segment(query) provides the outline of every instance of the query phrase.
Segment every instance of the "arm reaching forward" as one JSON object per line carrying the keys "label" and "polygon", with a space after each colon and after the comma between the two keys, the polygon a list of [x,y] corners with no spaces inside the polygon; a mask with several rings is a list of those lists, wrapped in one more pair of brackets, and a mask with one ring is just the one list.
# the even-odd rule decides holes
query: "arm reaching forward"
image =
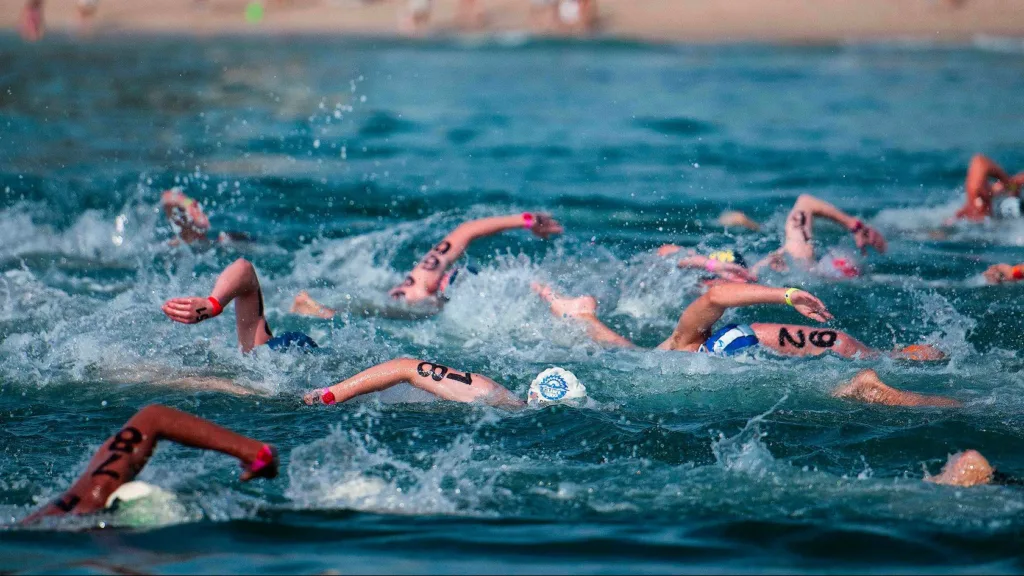
{"label": "arm reaching forward", "polygon": [[442,399],[468,403],[479,402],[501,407],[521,407],[525,404],[512,396],[510,392],[499,384],[484,376],[467,372],[459,372],[447,366],[432,362],[410,359],[396,359],[372,367],[329,387],[307,393],[303,399],[308,406],[317,403],[330,404],[344,402],[361,395],[384,390],[403,382],[407,382]]}
{"label": "arm reaching forward", "polygon": [[432,296],[440,289],[448,267],[462,255],[473,240],[505,231],[520,228],[527,228],[535,235],[544,239],[561,233],[563,229],[556,221],[546,214],[534,213],[478,219],[463,223],[450,233],[427,254],[406,277],[402,284],[392,289],[388,294],[393,298],[414,302],[423,300]]}
{"label": "arm reaching forward", "polygon": [[688,306],[682,314],[675,330],[669,338],[659,346],[659,349],[669,349],[695,351],[710,337],[712,328],[721,318],[727,309],[760,304],[790,304],[804,316],[820,322],[825,322],[833,317],[821,301],[809,293],[798,289],[775,288],[752,284],[731,283],[713,286],[703,295]]}

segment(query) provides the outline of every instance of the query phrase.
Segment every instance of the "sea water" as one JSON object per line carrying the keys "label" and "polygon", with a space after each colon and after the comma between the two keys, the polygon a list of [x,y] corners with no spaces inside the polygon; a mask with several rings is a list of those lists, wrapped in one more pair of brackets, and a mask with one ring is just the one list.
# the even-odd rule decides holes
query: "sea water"
{"label": "sea water", "polygon": [[[964,171],[972,154],[983,151],[1013,170],[1024,169],[1024,60],[1018,46],[991,40],[955,47],[910,43],[808,47],[651,45],[617,42],[564,43],[508,39],[422,43],[327,38],[51,38],[31,46],[7,36],[0,46],[0,571],[418,572],[1021,571],[1024,492],[1008,487],[948,488],[921,482],[954,452],[974,447],[1007,474],[1024,475],[1021,288],[982,286],[978,276],[990,263],[1023,261],[1024,223],[993,222],[933,233],[961,202]],[[769,285],[799,285],[820,297],[837,317],[831,324],[880,349],[931,342],[950,356],[933,364],[828,357],[723,359],[687,353],[602,348],[572,324],[553,317],[529,287],[541,280],[570,295],[593,294],[605,322],[645,347],[669,335],[683,307],[699,295],[698,276],[652,254],[664,242],[702,250],[735,247],[752,260],[778,248],[785,214],[800,193],[812,193],[877,226],[890,240],[888,253],[868,256],[862,279],[835,282],[799,275],[768,275]],[[279,447],[283,468],[278,480],[239,484],[234,459],[162,443],[140,478],[173,495],[174,506],[147,527],[112,514],[60,519],[29,530],[15,522],[60,493],[82,472],[93,451],[137,409],[152,402],[175,406]],[[594,403],[511,412],[439,401],[405,385],[345,405],[305,407],[300,396],[387,359],[414,356],[490,376],[523,398],[534,375],[555,364],[575,372]],[[474,242],[466,258],[480,273],[462,276],[441,313],[418,321],[364,312],[387,305],[386,293],[429,248],[463,220],[525,211],[550,212],[567,233],[547,243],[517,230]],[[253,261],[262,280],[268,319],[275,331],[304,330],[330,351],[315,355],[238,352],[231,313],[194,327],[171,323],[159,309],[168,297],[208,294],[218,271],[239,257]],[[204,250],[168,245],[173,234],[157,207],[160,192],[174,185],[201,201],[215,230],[247,233],[253,241]],[[833,399],[829,391],[865,367],[896,387],[959,398],[962,409],[893,408]],[[340,311],[331,321],[294,316],[287,311],[300,289]],[[761,306],[727,313],[728,322],[803,321],[790,308]],[[723,209],[743,210],[764,225],[761,233],[724,229],[714,222]],[[814,228],[822,247],[854,248],[849,234],[825,221]]]}

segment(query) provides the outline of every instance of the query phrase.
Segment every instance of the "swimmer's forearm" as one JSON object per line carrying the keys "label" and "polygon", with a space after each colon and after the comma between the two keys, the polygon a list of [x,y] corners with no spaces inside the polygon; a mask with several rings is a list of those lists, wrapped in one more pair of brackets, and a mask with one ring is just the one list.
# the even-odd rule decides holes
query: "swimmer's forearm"
{"label": "swimmer's forearm", "polygon": [[496,234],[509,230],[526,227],[523,214],[484,218],[465,222],[457,227],[449,236],[467,245],[472,241],[479,238]]}
{"label": "swimmer's forearm", "polygon": [[369,368],[345,380],[327,388],[334,396],[334,401],[340,403],[344,402],[358,396],[386,389],[399,383],[412,380],[415,375],[415,368],[417,361],[409,359],[395,359]]}
{"label": "swimmer's forearm", "polygon": [[726,284],[714,286],[704,295],[714,307],[723,310],[729,308],[742,307],[760,304],[786,304],[785,294],[788,288],[777,288],[754,284]]}
{"label": "swimmer's forearm", "polygon": [[584,323],[586,329],[589,336],[598,343],[627,348],[636,348],[635,344],[617,333],[610,328],[593,315],[588,314],[575,317]]}
{"label": "swimmer's forearm", "polygon": [[856,225],[857,219],[847,214],[830,203],[827,202],[808,194],[803,194],[799,198],[795,209],[802,209],[816,216],[827,218],[836,222],[848,229],[852,229]]}

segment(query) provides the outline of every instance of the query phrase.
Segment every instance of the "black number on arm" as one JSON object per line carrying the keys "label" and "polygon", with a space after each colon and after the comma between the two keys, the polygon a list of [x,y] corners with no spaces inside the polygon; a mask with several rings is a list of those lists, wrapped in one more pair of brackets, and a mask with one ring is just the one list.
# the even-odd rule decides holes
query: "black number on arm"
{"label": "black number on arm", "polygon": [[467,385],[472,385],[472,376],[470,372],[466,372],[464,376],[460,375],[456,372],[453,371],[447,374],[447,379],[453,380],[461,383]]}
{"label": "black number on arm", "polygon": [[115,453],[109,456],[107,460],[102,463],[91,475],[93,477],[104,475],[112,478],[116,480],[120,479],[120,473],[105,468],[105,467],[118,461],[123,457],[119,454]]}
{"label": "black number on arm", "polygon": [[[440,382],[448,373],[450,369],[446,366],[428,362],[421,362],[417,367],[417,373],[422,377],[430,377],[435,381]],[[429,365],[430,369],[424,369]]]}
{"label": "black number on arm", "polygon": [[117,433],[108,447],[109,450],[117,452],[130,453],[134,451],[135,445],[142,441],[143,435],[139,430],[133,427],[126,427]]}
{"label": "black number on arm", "polygon": [[201,307],[196,310],[197,314],[199,314],[198,319],[198,321],[203,321],[211,317],[207,314],[203,313],[208,309],[205,307]]}
{"label": "black number on arm", "polygon": [[80,497],[76,495],[72,494],[56,499],[53,503],[55,506],[66,513],[70,513],[81,501]]}
{"label": "black number on arm", "polygon": [[792,346],[803,349],[806,345],[806,338],[803,330],[799,328],[796,332],[799,340],[793,338],[787,328],[780,328],[778,342],[780,347],[786,347],[787,340]]}
{"label": "black number on arm", "polygon": [[834,346],[837,339],[837,332],[830,330],[825,330],[821,331],[812,331],[809,335],[809,339],[812,344],[818,347],[825,348],[830,348]]}
{"label": "black number on arm", "polygon": [[440,259],[435,255],[431,253],[426,256],[422,262],[421,265],[425,270],[430,271],[434,271],[438,269],[441,265]]}
{"label": "black number on arm", "polygon": [[451,244],[448,240],[444,240],[436,246],[432,250],[442,255],[447,254],[451,248]]}

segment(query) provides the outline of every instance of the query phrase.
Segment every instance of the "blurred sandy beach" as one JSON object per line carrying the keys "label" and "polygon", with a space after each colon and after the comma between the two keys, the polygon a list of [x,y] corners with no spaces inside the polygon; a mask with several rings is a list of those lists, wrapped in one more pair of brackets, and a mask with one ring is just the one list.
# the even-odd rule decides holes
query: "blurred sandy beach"
{"label": "blurred sandy beach", "polygon": [[[1024,37],[1024,4],[1019,0],[734,0],[599,0],[595,36],[681,42],[748,41],[817,42],[880,39],[962,41],[983,35]],[[246,18],[247,0],[100,0],[97,13],[88,26],[83,26],[74,1],[48,1],[44,11],[47,32],[101,35],[114,32],[179,33],[207,35],[223,33],[328,33],[385,36],[398,34],[399,15],[405,8],[405,0],[267,0],[258,18]],[[481,27],[473,33],[513,33],[530,30],[530,0],[479,0]],[[424,35],[458,33],[455,16],[457,0],[437,0]],[[25,0],[2,0],[3,27],[16,29]]]}

